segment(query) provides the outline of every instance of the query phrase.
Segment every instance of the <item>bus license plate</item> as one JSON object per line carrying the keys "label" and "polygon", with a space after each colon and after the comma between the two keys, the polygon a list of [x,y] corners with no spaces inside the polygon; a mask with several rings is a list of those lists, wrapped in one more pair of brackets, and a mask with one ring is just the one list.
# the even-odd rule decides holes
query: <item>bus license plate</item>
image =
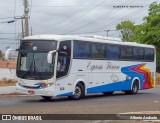
{"label": "bus license plate", "polygon": [[28,93],[33,94],[34,94],[34,91],[32,90],[28,90]]}

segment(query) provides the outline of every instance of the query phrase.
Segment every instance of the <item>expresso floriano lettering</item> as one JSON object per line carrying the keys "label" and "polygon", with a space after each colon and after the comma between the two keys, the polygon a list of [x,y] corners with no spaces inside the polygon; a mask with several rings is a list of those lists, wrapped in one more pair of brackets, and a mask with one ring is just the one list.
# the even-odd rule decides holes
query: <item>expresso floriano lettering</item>
{"label": "expresso floriano lettering", "polygon": [[89,62],[87,66],[87,70],[88,69],[92,71],[97,70],[107,69],[106,70],[111,69],[115,70],[113,69],[118,69],[121,67],[110,62],[106,62],[108,63],[106,65],[98,64],[92,64],[92,62]]}

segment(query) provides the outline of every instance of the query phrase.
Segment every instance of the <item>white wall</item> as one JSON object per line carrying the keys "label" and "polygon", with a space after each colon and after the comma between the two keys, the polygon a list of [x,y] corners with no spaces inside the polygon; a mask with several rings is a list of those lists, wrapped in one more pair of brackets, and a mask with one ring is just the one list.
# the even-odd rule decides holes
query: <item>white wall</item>
{"label": "white wall", "polygon": [[0,68],[0,80],[4,78],[9,79],[15,79],[16,81],[16,69],[4,69]]}

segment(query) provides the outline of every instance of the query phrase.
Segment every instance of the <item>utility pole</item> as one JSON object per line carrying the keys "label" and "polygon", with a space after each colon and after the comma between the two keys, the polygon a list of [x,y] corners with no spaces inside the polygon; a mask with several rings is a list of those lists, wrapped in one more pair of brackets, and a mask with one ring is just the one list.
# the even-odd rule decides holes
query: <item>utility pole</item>
{"label": "utility pole", "polygon": [[109,31],[112,31],[110,30],[103,30],[108,33],[107,34],[106,36],[108,37],[108,35]]}
{"label": "utility pole", "polygon": [[24,0],[24,14],[25,26],[24,24],[25,31],[24,36],[26,36],[24,37],[29,36],[29,30],[28,17],[29,8],[28,7],[28,0]]}
{"label": "utility pole", "polygon": [[31,26],[31,34],[30,34],[32,37],[32,33],[33,31]]}
{"label": "utility pole", "polygon": [[21,38],[24,38],[24,25],[23,20],[24,22],[24,16],[18,16],[14,18],[17,19],[21,19],[21,24],[22,30],[22,34]]}

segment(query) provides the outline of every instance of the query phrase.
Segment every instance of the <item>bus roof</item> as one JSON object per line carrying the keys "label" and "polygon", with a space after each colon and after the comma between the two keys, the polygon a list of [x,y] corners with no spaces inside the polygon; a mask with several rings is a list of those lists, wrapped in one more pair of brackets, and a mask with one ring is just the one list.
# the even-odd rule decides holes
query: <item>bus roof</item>
{"label": "bus roof", "polygon": [[124,42],[120,40],[122,39],[110,37],[101,36],[93,35],[56,35],[50,34],[46,34],[44,35],[39,35],[29,36],[22,39],[25,40],[54,40],[58,41],[69,40],[74,40],[87,41],[96,42],[105,43],[116,44],[123,45],[136,46],[143,47],[156,48],[152,45],[144,44],[140,44],[136,42]]}

